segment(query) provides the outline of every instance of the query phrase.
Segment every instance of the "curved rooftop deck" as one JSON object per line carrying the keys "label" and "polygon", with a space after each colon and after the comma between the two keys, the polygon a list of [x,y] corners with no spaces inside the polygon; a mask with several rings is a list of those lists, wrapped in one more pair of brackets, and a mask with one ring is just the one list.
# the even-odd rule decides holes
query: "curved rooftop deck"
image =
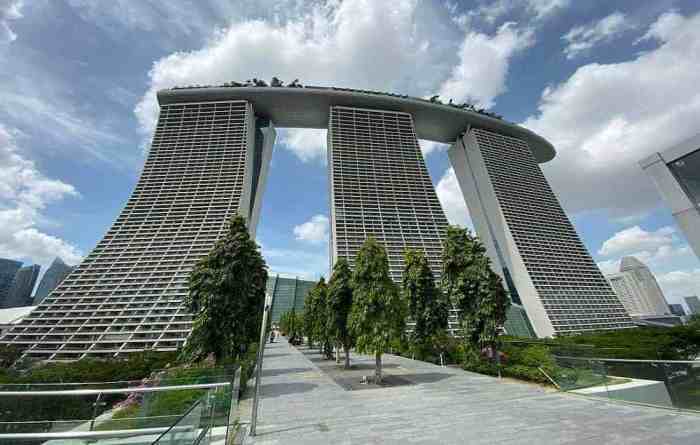
{"label": "curved rooftop deck", "polygon": [[525,140],[539,163],[547,162],[555,157],[555,150],[551,143],[535,133],[521,126],[474,111],[449,105],[431,102],[425,99],[357,90],[308,86],[296,88],[290,87],[261,87],[255,86],[225,87],[198,87],[164,90],[158,91],[158,100],[161,105],[188,102],[204,102],[238,100],[245,100],[254,104],[256,114],[268,118],[278,127],[301,128],[328,128],[329,108],[333,106],[340,106],[408,112],[413,116],[417,138],[446,143],[452,143],[470,126],[486,129]]}

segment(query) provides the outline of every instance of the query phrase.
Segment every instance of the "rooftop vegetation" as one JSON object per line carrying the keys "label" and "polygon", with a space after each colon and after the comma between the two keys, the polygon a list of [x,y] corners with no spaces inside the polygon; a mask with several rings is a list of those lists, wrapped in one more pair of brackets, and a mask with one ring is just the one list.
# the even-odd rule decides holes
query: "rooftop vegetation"
{"label": "rooftop vegetation", "polygon": [[387,92],[380,91],[345,88],[333,87],[305,86],[300,83],[299,79],[295,79],[287,85],[277,77],[273,77],[269,84],[263,80],[255,78],[249,79],[244,82],[233,81],[227,82],[221,85],[201,85],[197,84],[185,86],[175,86],[170,90],[177,90],[199,88],[243,88],[247,87],[302,88],[325,89],[339,91],[344,91],[403,98],[443,105],[476,113],[500,120],[503,120],[503,116],[483,108],[479,108],[474,104],[465,102],[463,103],[457,103],[450,99],[446,102],[442,101],[439,95],[434,95],[427,99]]}

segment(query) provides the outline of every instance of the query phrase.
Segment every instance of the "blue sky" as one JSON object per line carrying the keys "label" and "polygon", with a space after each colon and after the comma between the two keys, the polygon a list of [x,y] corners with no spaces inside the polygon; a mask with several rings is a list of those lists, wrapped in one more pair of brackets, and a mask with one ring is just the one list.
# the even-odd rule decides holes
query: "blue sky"
{"label": "blue sky", "polygon": [[[177,1],[0,0],[0,256],[47,265],[56,254],[75,263],[93,247],[116,217],[137,180],[157,113],[156,90],[182,84],[215,84],[230,80],[277,77],[312,84],[376,89],[420,96],[433,95],[479,103],[546,136],[558,149],[557,159],[541,166],[590,251],[605,272],[614,270],[621,256],[631,254],[645,261],[655,272],[670,301],[700,291],[700,263],[691,252],[654,187],[636,162],[699,132],[700,98],[697,82],[700,65],[700,5],[695,1],[575,1],[571,0],[469,1],[400,0],[384,2],[366,0],[326,1],[270,0],[246,1]],[[318,130],[280,130],[267,186],[257,239],[273,271],[317,277],[328,272],[327,225],[328,201],[324,133]],[[455,224],[471,225],[443,145],[424,142],[426,162],[449,220]]]}

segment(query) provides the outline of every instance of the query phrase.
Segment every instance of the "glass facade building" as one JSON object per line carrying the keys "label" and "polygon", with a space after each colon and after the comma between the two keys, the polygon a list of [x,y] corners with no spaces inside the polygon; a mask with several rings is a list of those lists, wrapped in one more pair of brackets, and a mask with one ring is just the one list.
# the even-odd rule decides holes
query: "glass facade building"
{"label": "glass facade building", "polygon": [[8,298],[16,274],[22,266],[22,262],[3,258],[0,258],[0,307],[4,307],[5,302]]}
{"label": "glass facade building", "polygon": [[7,297],[1,305],[2,308],[9,308],[27,306],[31,306],[33,302],[32,299],[32,292],[35,286],[40,270],[40,265],[32,265],[30,266],[21,267],[16,273]]}
{"label": "glass facade building", "polygon": [[688,296],[683,298],[687,307],[689,311],[688,312],[689,315],[698,314],[700,314],[700,299],[696,296]]}
{"label": "glass facade building", "polygon": [[304,304],[310,290],[316,285],[316,281],[303,280],[296,278],[281,277],[278,275],[271,275],[268,279],[267,288],[268,294],[272,296],[271,319],[273,323],[279,322],[281,316],[285,313],[294,310],[297,314],[301,314],[304,309]]}
{"label": "glass facade building", "polygon": [[655,153],[640,162],[642,169],[651,177],[678,225],[696,256],[700,259],[700,134],[697,135],[661,152]]}
{"label": "glass facade building", "polygon": [[57,257],[54,260],[43,276],[38,286],[32,304],[37,305],[43,301],[54,288],[63,281],[74,268],[74,267],[66,264],[62,259]]}

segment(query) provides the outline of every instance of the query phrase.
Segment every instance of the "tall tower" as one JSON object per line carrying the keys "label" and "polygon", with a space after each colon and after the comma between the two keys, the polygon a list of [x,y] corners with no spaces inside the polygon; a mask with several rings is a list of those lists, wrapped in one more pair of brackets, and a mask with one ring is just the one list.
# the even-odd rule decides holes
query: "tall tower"
{"label": "tall tower", "polygon": [[442,242],[448,224],[427,171],[415,133],[412,116],[404,112],[373,110],[340,106],[332,106],[330,112],[328,139],[328,156],[331,208],[331,260],[333,264],[340,258],[346,258],[352,266],[359,249],[367,237],[374,236],[387,250],[391,277],[397,283],[401,282],[404,251],[409,248],[424,251],[436,279],[440,276],[441,266]]}
{"label": "tall tower", "polygon": [[30,306],[32,303],[32,292],[36,283],[41,268],[38,264],[29,266],[21,267],[17,272],[14,278],[6,299],[0,305],[3,308],[9,308],[26,306]]}
{"label": "tall tower", "polygon": [[38,286],[34,299],[34,304],[36,305],[42,302],[48,295],[74,268],[73,266],[68,266],[61,258],[56,257],[50,266],[44,274]]}
{"label": "tall tower", "polygon": [[29,356],[46,359],[72,360],[87,356],[110,356],[147,349],[173,351],[184,342],[191,328],[191,316],[181,304],[187,292],[187,279],[194,265],[226,231],[229,219],[237,213],[249,219],[249,231],[254,234],[275,132],[268,120],[256,119],[252,104],[243,100],[215,101],[194,101],[171,92],[168,103],[161,103],[159,120],[141,177],[127,204],[106,235],[78,267],[21,323],[3,337],[1,341],[25,348]]}
{"label": "tall tower", "polygon": [[0,307],[4,307],[5,302],[9,295],[16,274],[22,266],[22,262],[3,258],[0,258]]}
{"label": "tall tower", "polygon": [[668,315],[670,311],[668,304],[658,283],[647,266],[636,258],[631,256],[626,256],[621,259],[619,273],[607,275],[606,277],[630,315],[635,316],[662,315]]}
{"label": "tall tower", "polygon": [[514,302],[524,307],[538,337],[544,337],[588,331],[632,327],[629,316],[579,238],[542,173],[528,145],[524,140],[481,129],[470,129],[450,147],[449,156],[476,229],[486,247],[495,271],[501,274]]}

